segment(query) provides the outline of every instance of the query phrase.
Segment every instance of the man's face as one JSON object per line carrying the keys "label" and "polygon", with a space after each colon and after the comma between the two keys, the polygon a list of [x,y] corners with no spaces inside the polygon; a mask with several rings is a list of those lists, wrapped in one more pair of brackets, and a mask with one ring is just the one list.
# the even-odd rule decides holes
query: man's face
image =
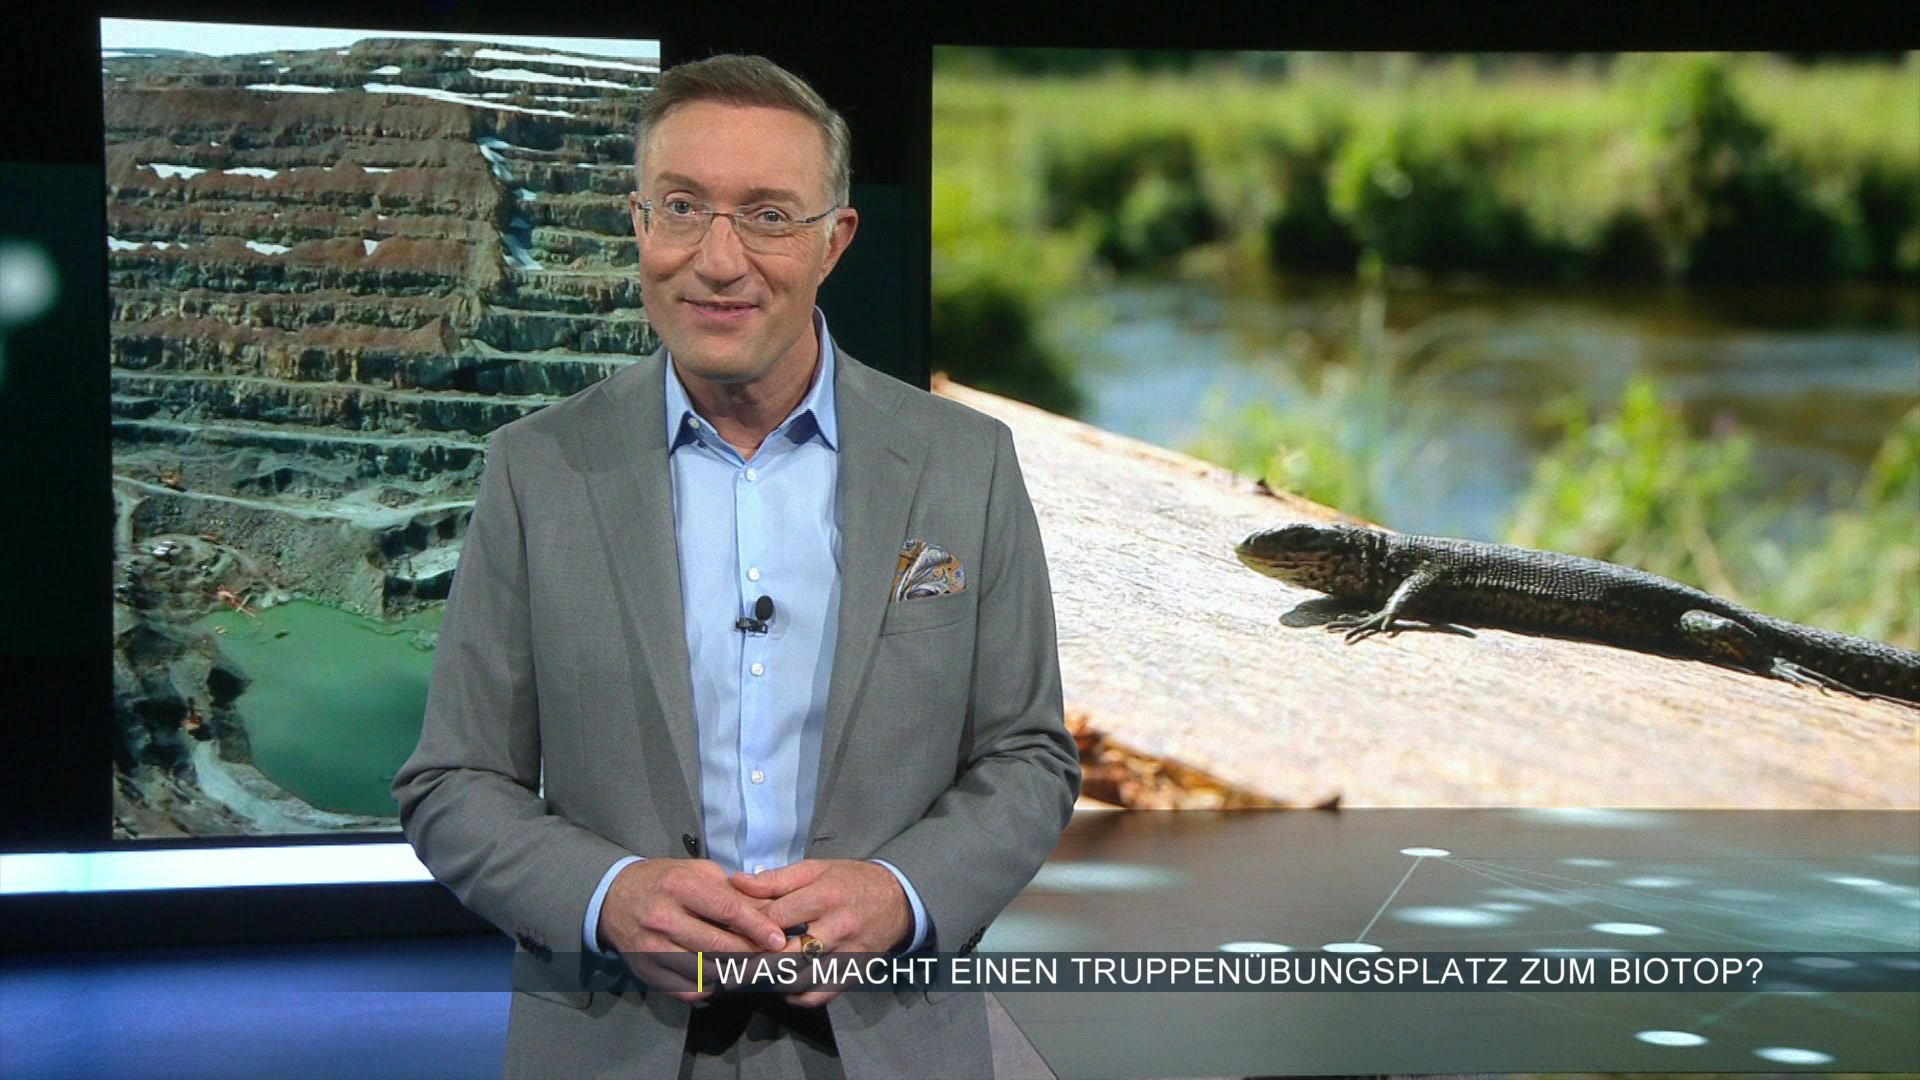
{"label": "man's face", "polygon": [[669,199],[684,199],[724,211],[776,207],[795,219],[811,217],[830,207],[825,140],[817,125],[802,114],[781,109],[696,101],[677,108],[652,127],[644,157],[644,188],[632,200],[645,308],[653,327],[671,352],[682,375],[718,383],[751,384],[776,376],[809,372],[817,354],[811,319],[818,288],[850,241],[858,219],[851,209],[751,251],[742,244],[733,220],[717,217],[697,243],[668,243],[645,229],[638,203],[649,198],[656,209]]}

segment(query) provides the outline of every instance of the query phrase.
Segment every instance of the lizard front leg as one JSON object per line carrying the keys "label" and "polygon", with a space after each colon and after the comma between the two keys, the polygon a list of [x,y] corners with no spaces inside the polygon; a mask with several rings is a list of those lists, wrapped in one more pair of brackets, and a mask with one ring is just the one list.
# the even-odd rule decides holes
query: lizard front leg
{"label": "lizard front leg", "polygon": [[1357,614],[1341,616],[1328,622],[1328,631],[1346,630],[1346,641],[1352,644],[1380,632],[1396,633],[1403,628],[1401,614],[1424,591],[1441,580],[1443,574],[1423,565],[1404,577],[1379,611],[1369,614]]}

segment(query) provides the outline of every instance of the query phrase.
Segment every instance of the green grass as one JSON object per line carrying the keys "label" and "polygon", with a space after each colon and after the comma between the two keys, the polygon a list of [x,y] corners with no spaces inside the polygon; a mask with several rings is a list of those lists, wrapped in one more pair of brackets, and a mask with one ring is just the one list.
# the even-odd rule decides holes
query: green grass
{"label": "green grass", "polygon": [[1574,553],[1645,568],[1781,617],[1920,649],[1920,446],[1920,408],[1912,409],[1888,436],[1852,498],[1823,516],[1811,530],[1792,528],[1798,510],[1788,498],[1768,492],[1766,477],[1754,468],[1752,440],[1747,435],[1695,436],[1651,380],[1637,379],[1611,414],[1592,418],[1584,407],[1567,405],[1561,441],[1539,461],[1505,538],[1509,543]]}
{"label": "green grass", "polygon": [[[1425,65],[1379,56],[1297,65],[1285,80],[1258,77],[1230,57],[1185,75],[1115,71],[1079,78],[1015,78],[963,64],[938,64],[934,90],[936,251],[948,255],[971,241],[961,224],[989,220],[1006,229],[1071,237],[1081,259],[1126,270],[1164,265],[1168,233],[1194,244],[1219,242],[1287,268],[1300,253],[1266,246],[1274,220],[1311,211],[1289,201],[1332,197],[1331,217],[1395,266],[1535,278],[1544,268],[1562,277],[1687,275],[1699,216],[1732,216],[1764,242],[1792,242],[1798,234],[1769,231],[1767,211],[1791,204],[1832,231],[1832,248],[1801,259],[1828,274],[1920,276],[1920,62],[1798,66],[1767,56],[1636,55],[1611,64],[1508,64],[1489,75],[1467,58]],[[1758,140],[1731,147],[1709,120],[1730,113],[1749,122]],[[1198,211],[1217,229],[1156,230],[1156,225]],[[1891,213],[1862,212],[1862,185],[1895,208]]]}
{"label": "green grass", "polygon": [[1920,526],[1920,406],[1908,412],[1884,443],[1850,503],[1825,516],[1816,542],[1798,548],[1764,544],[1754,549],[1744,566],[1752,602],[1761,609],[1815,625],[1828,626],[1920,651]]}

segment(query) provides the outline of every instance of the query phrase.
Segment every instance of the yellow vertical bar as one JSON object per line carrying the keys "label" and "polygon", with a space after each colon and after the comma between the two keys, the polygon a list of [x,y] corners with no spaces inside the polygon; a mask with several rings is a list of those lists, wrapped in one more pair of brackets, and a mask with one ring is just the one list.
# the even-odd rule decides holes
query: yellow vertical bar
{"label": "yellow vertical bar", "polygon": [[704,952],[696,952],[696,959],[697,964],[696,975],[696,986],[697,992],[704,992]]}

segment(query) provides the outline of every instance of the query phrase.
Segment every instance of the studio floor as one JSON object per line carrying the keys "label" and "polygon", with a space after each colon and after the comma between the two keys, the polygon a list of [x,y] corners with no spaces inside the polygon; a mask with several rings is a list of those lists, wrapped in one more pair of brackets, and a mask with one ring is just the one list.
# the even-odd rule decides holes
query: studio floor
{"label": "studio floor", "polygon": [[[1414,811],[1082,812],[1038,876],[988,932],[982,951],[1088,953],[1149,951],[1446,954],[1733,952],[1772,956],[1807,983],[1689,992],[1377,992],[1095,993],[1058,990],[1000,993],[995,1050],[1008,1076],[1110,1077],[1464,1073],[1920,1072],[1920,816],[1907,812]],[[492,934],[395,940],[84,952],[32,952],[0,957],[0,1075],[10,1080],[85,1078],[457,1078],[499,1076],[504,1051],[512,945]]]}
{"label": "studio floor", "polygon": [[401,941],[154,950],[105,954],[37,954],[0,960],[0,1074],[12,1080],[78,1080],[109,1077],[221,1080],[225,1078],[497,1078],[505,1049],[508,991],[376,989],[383,985],[463,985],[506,969],[512,950],[505,938],[476,936]]}

